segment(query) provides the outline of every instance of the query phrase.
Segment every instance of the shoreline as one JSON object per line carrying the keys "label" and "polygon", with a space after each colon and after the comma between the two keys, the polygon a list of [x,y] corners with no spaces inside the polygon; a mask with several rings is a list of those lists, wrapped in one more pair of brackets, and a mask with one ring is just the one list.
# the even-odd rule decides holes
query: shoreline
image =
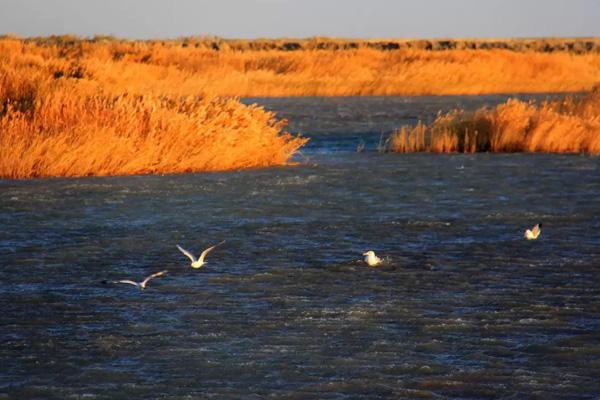
{"label": "shoreline", "polygon": [[185,47],[204,48],[216,51],[268,51],[272,50],[295,51],[308,51],[353,50],[365,48],[383,51],[392,51],[404,49],[413,49],[433,51],[442,51],[459,49],[482,50],[502,49],[516,51],[557,52],[561,51],[579,53],[600,52],[600,37],[497,37],[481,38],[475,37],[453,38],[444,37],[402,38],[385,37],[363,38],[318,36],[308,37],[242,38],[230,38],[207,35],[160,38],[131,39],[106,35],[96,35],[88,37],[70,34],[45,36],[23,37],[17,35],[5,34],[0,35],[0,39],[15,39],[40,44],[63,45],[73,45],[78,42],[99,43],[131,43],[160,44],[176,47]]}
{"label": "shoreline", "polygon": [[[307,140],[285,132],[286,122],[260,107],[240,104],[239,99],[322,97],[383,97],[508,96],[535,94],[550,97],[576,93],[574,99],[600,82],[600,46],[582,54],[564,51],[559,52],[513,51],[505,49],[452,49],[441,51],[413,48],[385,50],[368,48],[305,50],[254,50],[253,45],[277,41],[231,41],[245,50],[206,47],[216,39],[207,39],[194,43],[182,41],[122,41],[97,38],[81,39],[67,36],[30,39],[17,39],[0,36],[0,146],[11,150],[0,153],[0,176],[11,177],[160,174],[181,172],[241,169],[285,164]],[[453,138],[449,148],[464,151],[461,140]],[[326,43],[312,38],[305,46]]]}
{"label": "shoreline", "polygon": [[[348,40],[305,39],[302,43],[287,50],[283,46],[286,42],[279,40],[240,41],[220,39],[185,39],[169,41],[143,41],[96,38],[84,39],[68,36],[25,39],[18,39],[0,36],[1,66],[16,58],[24,58],[19,68],[26,70],[33,67],[46,69],[46,76],[57,83],[72,80],[91,82],[111,92],[187,96],[268,97],[341,96],[415,96],[480,95],[524,93],[569,93],[589,90],[600,82],[600,38],[578,40],[586,51],[568,50],[575,46],[571,39],[549,39],[492,41],[496,47],[471,49],[458,46],[461,41],[449,41],[454,48],[441,50],[423,48],[421,41],[414,41],[415,46],[388,50],[367,47],[371,40],[351,48],[339,48],[340,43],[354,43]],[[333,43],[336,47],[330,49],[323,43]],[[221,40],[229,47],[214,45]],[[518,47],[531,43],[532,48]],[[509,46],[517,46],[518,52]]]}

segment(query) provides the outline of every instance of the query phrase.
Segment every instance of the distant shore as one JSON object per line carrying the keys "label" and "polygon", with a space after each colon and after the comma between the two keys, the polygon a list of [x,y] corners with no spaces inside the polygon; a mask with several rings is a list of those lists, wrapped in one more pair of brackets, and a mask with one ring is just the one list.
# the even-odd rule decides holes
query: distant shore
{"label": "distant shore", "polygon": [[[230,39],[210,36],[202,37],[184,37],[176,39],[157,39],[141,40],[123,39],[110,36],[96,36],[89,38],[85,38],[69,35],[56,36],[21,38],[23,40],[40,45],[71,45],[84,41],[92,43],[127,43],[140,42],[148,44],[154,44],[159,43],[168,47],[199,48],[220,51],[266,51],[281,50],[285,51],[342,50],[371,49],[385,51],[408,49],[435,51],[458,50],[483,50],[500,49],[521,52],[525,51],[546,52],[569,52],[577,54],[583,54],[591,52],[600,52],[600,37],[582,37],[500,38],[460,38],[410,39],[388,38],[362,39],[321,37],[301,38]],[[4,34],[1,38],[20,38]]]}
{"label": "distant shore", "polygon": [[5,36],[0,41],[5,58],[10,56],[5,49],[7,43],[19,43],[23,53],[33,58],[42,57],[56,65],[53,75],[57,78],[74,78],[101,81],[102,85],[142,93],[167,91],[179,95],[210,95],[244,97],[323,96],[448,95],[516,93],[576,92],[589,90],[600,81],[600,38],[478,39],[448,39],[424,40],[384,39],[362,40],[322,38],[237,40],[208,37],[171,40],[126,40],[109,37],[79,38],[72,36],[56,36],[22,39]]}

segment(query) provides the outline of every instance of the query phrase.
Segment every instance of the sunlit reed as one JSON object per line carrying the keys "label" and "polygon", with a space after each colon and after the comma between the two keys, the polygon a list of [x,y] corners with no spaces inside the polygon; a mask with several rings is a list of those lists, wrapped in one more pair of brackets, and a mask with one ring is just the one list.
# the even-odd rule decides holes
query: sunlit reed
{"label": "sunlit reed", "polygon": [[563,153],[567,152],[600,154],[600,86],[581,98],[570,96],[561,101],[547,101],[540,104],[512,99],[492,109],[483,108],[471,113],[459,110],[439,115],[429,126],[420,122],[414,127],[402,127],[391,136],[388,149],[394,152],[436,152],[440,153],[457,152],[552,152]]}

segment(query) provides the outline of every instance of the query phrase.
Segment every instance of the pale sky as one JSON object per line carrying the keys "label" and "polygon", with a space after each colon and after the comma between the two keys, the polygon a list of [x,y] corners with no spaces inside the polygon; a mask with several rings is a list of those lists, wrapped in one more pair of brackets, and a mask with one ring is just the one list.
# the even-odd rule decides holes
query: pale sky
{"label": "pale sky", "polygon": [[0,0],[0,34],[12,33],[23,37],[70,33],[82,36],[101,34],[129,38],[171,38],[200,35],[216,35],[228,38],[290,37],[326,36],[364,38],[503,37],[578,36],[600,36],[600,0],[335,0],[169,0]]}

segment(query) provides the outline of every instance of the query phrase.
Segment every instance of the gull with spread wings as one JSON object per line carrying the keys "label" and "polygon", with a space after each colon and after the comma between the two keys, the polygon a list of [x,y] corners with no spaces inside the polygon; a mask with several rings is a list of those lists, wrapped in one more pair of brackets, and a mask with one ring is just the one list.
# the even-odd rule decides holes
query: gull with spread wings
{"label": "gull with spread wings", "polygon": [[198,269],[207,263],[204,260],[207,254],[211,251],[216,247],[226,242],[224,241],[226,240],[221,241],[221,242],[206,249],[201,253],[200,257],[196,259],[196,257],[188,251],[177,245],[177,248],[185,255],[191,260],[191,267],[195,269]]}
{"label": "gull with spread wings", "polygon": [[[140,290],[144,290],[148,282],[152,279],[156,277],[162,276],[168,272],[169,271],[165,270],[150,275],[140,282],[138,282],[131,280],[126,280],[112,281],[112,283],[116,283],[129,284],[135,286]],[[103,281],[102,283],[107,283],[107,281]]]}

